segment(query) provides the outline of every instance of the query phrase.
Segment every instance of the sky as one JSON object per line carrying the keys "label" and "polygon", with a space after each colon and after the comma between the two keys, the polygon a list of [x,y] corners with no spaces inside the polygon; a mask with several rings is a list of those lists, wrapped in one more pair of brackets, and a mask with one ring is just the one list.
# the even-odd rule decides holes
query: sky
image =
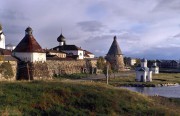
{"label": "sky", "polygon": [[28,26],[32,27],[34,36],[42,48],[52,48],[58,45],[57,39],[61,32],[65,36],[67,44],[74,44],[93,53],[97,56],[105,56],[107,53],[112,43],[114,35],[117,35],[117,40],[124,55],[124,56],[136,58],[159,59],[173,59],[180,60],[180,53],[180,0],[28,0],[1,0],[0,7],[0,23],[2,24],[6,39],[6,44],[10,43],[16,45],[18,44],[25,34],[25,30]]}

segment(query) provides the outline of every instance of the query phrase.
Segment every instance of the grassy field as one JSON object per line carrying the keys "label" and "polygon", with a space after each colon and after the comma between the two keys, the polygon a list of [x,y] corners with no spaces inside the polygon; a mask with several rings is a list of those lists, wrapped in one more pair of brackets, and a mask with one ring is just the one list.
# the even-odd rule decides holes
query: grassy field
{"label": "grassy field", "polygon": [[[111,77],[109,79],[109,84],[113,85],[114,86],[127,86],[132,85],[132,86],[136,84],[138,85],[139,84],[143,84],[145,86],[155,86],[159,84],[175,83],[179,83],[180,85],[180,73],[167,73],[153,74],[152,77],[153,81],[151,82],[136,82],[135,79],[135,73],[131,74],[126,77],[116,77],[114,78],[112,74]],[[103,83],[106,83],[106,79],[102,79],[104,80],[96,80]],[[121,72],[122,74],[126,74],[128,72]]]}
{"label": "grassy field", "polygon": [[180,85],[180,73],[159,73],[161,74],[153,75],[153,81],[157,83],[168,83],[166,82],[173,83],[179,83]]}
{"label": "grassy field", "polygon": [[61,115],[65,116],[72,115],[74,116],[79,115],[92,115],[90,116],[99,115],[126,115],[124,116],[131,115],[151,115],[155,116],[168,115],[180,115],[180,99],[171,99],[159,97],[150,97],[134,92],[129,91],[125,89],[113,88],[115,87],[104,85],[106,84],[91,82],[78,82],[67,80],[55,80],[50,82],[43,81],[21,82],[0,82],[0,114],[3,115]]}
{"label": "grassy field", "polygon": [[90,74],[85,73],[87,74],[83,73],[76,73],[74,74],[70,74],[58,75],[54,75],[54,78],[57,79],[80,79],[88,77]]}

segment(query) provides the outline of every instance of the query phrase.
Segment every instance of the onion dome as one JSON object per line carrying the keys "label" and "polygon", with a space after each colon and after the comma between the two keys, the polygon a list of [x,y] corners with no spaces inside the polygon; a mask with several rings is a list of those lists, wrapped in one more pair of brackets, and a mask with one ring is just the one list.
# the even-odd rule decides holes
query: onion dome
{"label": "onion dome", "polygon": [[65,38],[62,34],[61,32],[61,34],[57,39],[58,42],[65,42]]}
{"label": "onion dome", "polygon": [[33,31],[31,27],[27,27],[29,28],[25,28],[27,29],[25,30],[26,34],[32,35],[32,31]]}

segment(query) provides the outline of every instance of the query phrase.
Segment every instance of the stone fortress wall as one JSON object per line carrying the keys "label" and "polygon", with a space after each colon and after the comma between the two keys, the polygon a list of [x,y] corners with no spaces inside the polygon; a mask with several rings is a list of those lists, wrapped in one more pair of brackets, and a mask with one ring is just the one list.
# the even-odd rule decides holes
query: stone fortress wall
{"label": "stone fortress wall", "polygon": [[[16,80],[17,74],[17,61],[0,61],[0,66],[1,67],[2,64],[5,63],[9,63],[11,68],[11,69],[7,68],[9,69],[6,68],[7,66],[0,68],[0,74],[0,81],[6,81],[4,80],[12,81]],[[5,73],[7,72],[5,71],[10,71],[11,70],[12,69],[12,74],[14,75],[8,76],[8,74],[6,74],[10,72]]]}
{"label": "stone fortress wall", "polygon": [[[48,79],[52,79],[54,75],[70,74],[77,73],[96,73],[96,66],[97,60],[89,60],[85,59],[83,60],[47,60],[47,61],[43,63],[43,62],[30,63],[13,61],[7,61],[11,66],[13,74],[14,75],[7,78],[7,77],[4,72],[4,68],[2,71],[0,67],[0,69],[1,73],[0,74],[0,81],[6,81],[25,80],[35,80]],[[0,66],[3,62],[7,62],[5,61],[0,61]]]}
{"label": "stone fortress wall", "polygon": [[[20,63],[19,65],[19,69],[17,77],[18,80],[36,80],[47,79],[51,79],[56,75],[70,74],[77,73],[96,73],[96,66],[97,60],[86,60],[88,59],[80,60],[66,60],[68,59],[60,60],[56,60],[50,59],[52,60],[47,60],[47,61],[43,63],[44,62],[26,63]],[[21,68],[22,67],[24,68]]]}
{"label": "stone fortress wall", "polygon": [[97,60],[89,60],[83,59],[85,60],[47,60],[46,62],[48,67],[49,73],[49,74],[51,77],[55,74],[57,75],[66,74],[81,73],[95,73],[95,71]]}

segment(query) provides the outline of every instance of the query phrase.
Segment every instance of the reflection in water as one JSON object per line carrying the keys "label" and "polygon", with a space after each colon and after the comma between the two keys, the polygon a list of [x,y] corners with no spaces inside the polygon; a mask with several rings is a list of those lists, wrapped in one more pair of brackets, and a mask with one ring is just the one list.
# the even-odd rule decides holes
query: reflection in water
{"label": "reflection in water", "polygon": [[170,97],[180,98],[180,86],[170,86],[166,87],[124,87],[122,88],[126,88],[130,90],[142,93],[148,95],[157,95],[161,96]]}

